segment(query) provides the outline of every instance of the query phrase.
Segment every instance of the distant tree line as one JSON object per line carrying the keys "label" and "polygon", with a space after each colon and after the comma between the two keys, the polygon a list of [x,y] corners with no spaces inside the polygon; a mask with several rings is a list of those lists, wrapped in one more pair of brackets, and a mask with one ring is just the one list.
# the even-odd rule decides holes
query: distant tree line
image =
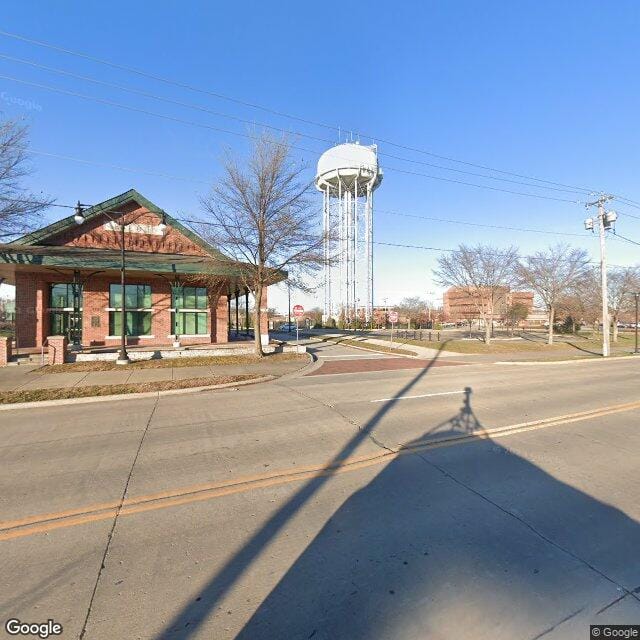
{"label": "distant tree line", "polygon": [[[546,310],[548,322],[548,344],[553,343],[555,325],[558,317],[564,317],[566,327],[575,332],[580,321],[599,326],[602,304],[599,267],[592,264],[586,251],[563,244],[554,245],[545,250],[521,257],[515,247],[501,249],[485,245],[468,246],[461,244],[457,249],[440,257],[434,273],[436,281],[443,286],[461,288],[467,292],[476,316],[484,322],[486,343],[490,343],[492,321],[506,291],[514,287],[533,291],[537,300]],[[608,305],[614,342],[618,341],[618,325],[621,315],[632,310],[634,302],[634,292],[640,291],[640,266],[610,268],[608,272]],[[523,319],[523,305],[514,305],[507,309],[507,316],[512,325]]]}

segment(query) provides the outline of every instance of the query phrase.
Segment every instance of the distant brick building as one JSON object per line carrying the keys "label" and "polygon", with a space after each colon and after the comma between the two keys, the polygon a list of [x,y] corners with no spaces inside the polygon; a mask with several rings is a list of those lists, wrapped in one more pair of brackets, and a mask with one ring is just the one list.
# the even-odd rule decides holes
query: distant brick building
{"label": "distant brick building", "polygon": [[[480,316],[472,290],[460,287],[452,287],[443,294],[443,314],[446,320],[452,322],[468,322],[480,320]],[[498,293],[492,315],[493,321],[500,321],[506,317],[508,309],[517,303],[525,306],[530,313],[533,308],[534,293],[525,291],[513,291],[508,287],[504,287]]]}
{"label": "distant brick building", "polygon": [[[238,299],[248,299],[248,291],[240,285],[239,270],[204,240],[134,190],[125,193],[86,209],[84,223],[78,226],[70,216],[0,247],[0,279],[16,287],[16,338],[19,348],[40,348],[49,336],[64,336],[84,347],[117,346],[120,339],[124,293],[125,328],[128,345],[154,346],[171,344],[173,336],[178,335],[183,344],[224,343],[229,340],[229,326],[233,317],[236,326],[241,325],[238,309]],[[120,221],[125,218],[126,285],[123,293],[120,282],[120,256],[121,244]],[[264,341],[269,339],[266,312],[260,330]],[[216,291],[207,289],[210,273],[216,277]],[[267,307],[266,292],[261,306]]]}

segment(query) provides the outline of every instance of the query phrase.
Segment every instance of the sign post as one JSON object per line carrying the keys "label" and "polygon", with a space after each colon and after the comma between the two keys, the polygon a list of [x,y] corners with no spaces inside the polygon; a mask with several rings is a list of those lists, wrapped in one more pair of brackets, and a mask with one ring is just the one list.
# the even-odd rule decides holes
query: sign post
{"label": "sign post", "polygon": [[393,348],[393,338],[394,326],[398,321],[398,313],[395,311],[391,311],[388,315],[389,320],[391,323],[391,336],[390,338],[391,348]]}
{"label": "sign post", "polygon": [[293,307],[293,314],[296,320],[296,348],[298,348],[299,340],[299,326],[298,319],[304,315],[304,307],[298,304]]}

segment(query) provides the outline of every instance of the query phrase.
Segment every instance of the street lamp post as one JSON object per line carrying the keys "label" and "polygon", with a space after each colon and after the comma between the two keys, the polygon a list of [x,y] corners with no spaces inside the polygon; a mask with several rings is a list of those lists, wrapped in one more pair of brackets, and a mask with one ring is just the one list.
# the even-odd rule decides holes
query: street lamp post
{"label": "street lamp post", "polygon": [[[125,291],[126,279],[125,229],[126,227],[125,215],[121,213],[119,220],[114,219],[107,211],[101,213],[103,213],[110,221],[119,226],[120,232],[121,266],[120,265],[121,305],[121,325],[120,348],[116,362],[119,365],[125,365],[130,363],[130,359],[126,347],[126,295]],[[85,222],[85,218],[83,210],[86,205],[82,205],[78,200],[75,210],[74,220],[76,224],[80,225]],[[161,228],[163,235],[167,227],[163,218]]]}

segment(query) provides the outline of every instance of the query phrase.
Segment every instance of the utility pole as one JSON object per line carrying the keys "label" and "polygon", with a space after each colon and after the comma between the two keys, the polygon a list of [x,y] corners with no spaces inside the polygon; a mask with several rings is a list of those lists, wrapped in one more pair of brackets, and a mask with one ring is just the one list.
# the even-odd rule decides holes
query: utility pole
{"label": "utility pole", "polygon": [[287,330],[290,334],[291,332],[291,289],[290,282],[291,281],[287,280],[288,300],[288,321]]}
{"label": "utility pole", "polygon": [[[610,354],[610,324],[608,306],[607,270],[606,257],[606,231],[612,229],[618,215],[613,211],[605,212],[604,204],[613,198],[611,195],[602,194],[597,200],[586,204],[586,207],[597,207],[597,220],[600,244],[601,293],[602,303],[602,337],[603,341],[602,350],[603,357],[608,357]],[[585,229],[593,231],[595,222],[592,217],[585,220]]]}
{"label": "utility pole", "polygon": [[634,329],[635,337],[635,345],[634,354],[638,355],[639,351],[638,334],[639,326],[638,328],[639,312],[639,302],[640,292],[634,292],[635,304],[635,325]]}

